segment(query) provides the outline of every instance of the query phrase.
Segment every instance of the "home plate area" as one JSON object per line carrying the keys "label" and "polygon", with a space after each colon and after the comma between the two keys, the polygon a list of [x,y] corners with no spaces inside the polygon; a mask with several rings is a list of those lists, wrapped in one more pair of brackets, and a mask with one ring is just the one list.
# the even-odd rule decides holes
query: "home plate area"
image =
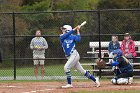
{"label": "home plate area", "polygon": [[93,82],[89,81],[81,82],[82,81],[73,82],[73,86],[75,87],[67,89],[62,89],[61,86],[66,84],[67,83],[60,81],[62,82],[56,82],[52,81],[54,82],[8,82],[0,83],[0,93],[72,93],[80,91],[90,91],[88,92],[93,91],[115,91],[136,90],[140,90],[140,81],[134,82],[133,84],[129,85],[112,85],[110,81],[101,81],[101,87],[97,88]]}

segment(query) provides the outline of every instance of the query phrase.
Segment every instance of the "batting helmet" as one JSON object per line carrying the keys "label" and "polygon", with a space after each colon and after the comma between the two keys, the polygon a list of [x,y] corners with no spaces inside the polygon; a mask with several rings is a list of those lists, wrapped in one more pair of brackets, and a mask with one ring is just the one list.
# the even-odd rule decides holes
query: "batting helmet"
{"label": "batting helmet", "polygon": [[119,49],[113,51],[113,55],[116,54],[117,54],[116,58],[119,58],[123,55],[121,50]]}
{"label": "batting helmet", "polygon": [[62,28],[68,29],[66,30],[68,31],[72,30],[72,27],[69,25],[64,25]]}

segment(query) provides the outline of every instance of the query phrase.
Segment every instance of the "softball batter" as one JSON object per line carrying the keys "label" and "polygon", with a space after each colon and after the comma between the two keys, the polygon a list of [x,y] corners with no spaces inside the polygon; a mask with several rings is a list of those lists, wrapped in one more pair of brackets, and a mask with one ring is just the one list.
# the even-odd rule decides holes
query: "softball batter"
{"label": "softball batter", "polygon": [[[96,85],[96,87],[99,87],[100,85],[99,78],[96,78],[88,72],[89,71],[84,70],[79,61],[80,59],[79,53],[77,51],[75,47],[75,43],[78,42],[80,42],[81,37],[80,36],[80,26],[78,26],[73,29],[72,28],[70,25],[65,25],[62,27],[61,28],[63,34],[60,35],[60,41],[62,45],[63,49],[65,53],[65,55],[68,60],[65,65],[64,68],[65,74],[66,72],[67,81],[67,85],[61,87],[64,88],[71,88],[73,87],[72,84],[70,69],[74,67],[75,68],[85,76],[94,81]],[[73,31],[74,33],[77,29],[77,35],[73,35]]]}

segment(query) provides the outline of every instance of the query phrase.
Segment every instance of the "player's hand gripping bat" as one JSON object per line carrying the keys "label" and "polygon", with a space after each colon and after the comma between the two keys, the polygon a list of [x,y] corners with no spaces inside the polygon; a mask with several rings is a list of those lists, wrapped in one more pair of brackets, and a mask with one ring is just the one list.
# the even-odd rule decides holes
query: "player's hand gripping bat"
{"label": "player's hand gripping bat", "polygon": [[83,22],[79,25],[74,28],[73,30],[79,29],[87,23],[85,20],[84,22]]}

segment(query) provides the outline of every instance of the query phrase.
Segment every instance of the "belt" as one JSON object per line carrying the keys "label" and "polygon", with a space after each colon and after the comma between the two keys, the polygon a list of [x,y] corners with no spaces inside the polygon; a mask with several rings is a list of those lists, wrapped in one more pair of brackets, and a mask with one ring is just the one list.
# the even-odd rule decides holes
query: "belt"
{"label": "belt", "polygon": [[71,51],[71,54],[65,56],[68,57],[77,49],[75,49]]}
{"label": "belt", "polygon": [[75,49],[70,52],[72,53],[77,49]]}

